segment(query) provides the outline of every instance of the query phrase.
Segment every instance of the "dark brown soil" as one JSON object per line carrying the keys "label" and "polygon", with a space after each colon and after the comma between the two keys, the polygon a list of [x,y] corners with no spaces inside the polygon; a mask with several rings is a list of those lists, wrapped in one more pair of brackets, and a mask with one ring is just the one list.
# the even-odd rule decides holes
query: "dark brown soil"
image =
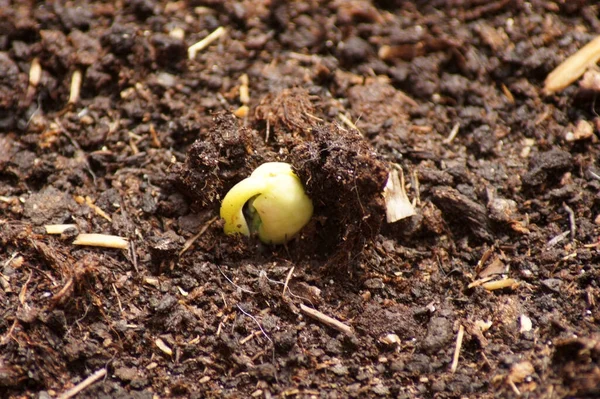
{"label": "dark brown soil", "polygon": [[[144,0],[101,2],[80,0],[47,2],[0,0],[0,397],[56,398],[100,369],[107,375],[82,390],[78,397],[150,398],[155,397],[263,397],[536,398],[597,397],[600,393],[600,240],[599,106],[594,93],[575,84],[551,96],[542,95],[543,80],[561,61],[591,40],[600,29],[600,8],[595,1],[481,0],[431,1],[185,1]],[[221,198],[235,184],[267,160],[291,162],[314,202],[316,214],[299,236],[284,246],[269,247],[253,239],[224,236],[218,213]],[[418,215],[392,224],[386,223],[382,191],[393,164],[402,166]],[[119,235],[130,240],[129,250],[77,246],[72,243],[77,232]],[[352,328],[348,335],[305,315],[300,305],[312,307]],[[222,25],[226,34],[189,60],[187,48]],[[243,74],[248,74],[250,97],[247,117],[235,117]],[[44,224],[73,223],[77,229],[58,236],[45,234]],[[73,72],[82,71],[81,95],[69,104]],[[38,61],[42,72],[38,83],[30,83],[30,68]],[[491,290],[486,280],[503,279],[504,288]],[[457,338],[465,332],[453,370]],[[580,129],[593,130],[591,135],[568,134]]]}

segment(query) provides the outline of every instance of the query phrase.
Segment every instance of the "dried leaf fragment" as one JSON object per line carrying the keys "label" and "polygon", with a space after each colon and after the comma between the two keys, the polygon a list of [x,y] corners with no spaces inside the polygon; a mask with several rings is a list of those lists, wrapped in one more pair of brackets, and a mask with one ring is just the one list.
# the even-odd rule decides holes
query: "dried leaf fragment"
{"label": "dried leaf fragment", "polygon": [[401,342],[401,340],[397,334],[390,333],[379,338],[379,341],[387,345],[399,345]]}
{"label": "dried leaf fragment", "polygon": [[520,328],[519,332],[522,333],[527,332],[532,330],[533,326],[532,321],[529,317],[524,314],[521,314],[519,320],[520,324]]}
{"label": "dried leaf fragment", "polygon": [[519,383],[523,382],[526,378],[535,372],[534,366],[528,361],[523,361],[512,365],[510,372],[508,377],[512,382]]}
{"label": "dried leaf fragment", "polygon": [[399,220],[415,215],[416,211],[409,200],[405,190],[403,171],[400,169],[400,176],[397,169],[394,169],[389,173],[387,182],[383,192],[386,208],[386,219],[388,223],[393,223]]}
{"label": "dried leaf fragment", "polygon": [[544,90],[544,94],[548,95],[562,90],[581,77],[589,67],[597,63],[600,59],[600,36],[598,36],[564,61],[549,74],[545,81]]}
{"label": "dried leaf fragment", "polygon": [[173,355],[173,351],[172,350],[161,338],[157,338],[155,341],[156,346],[163,352],[168,355],[171,356]]}
{"label": "dried leaf fragment", "polygon": [[565,140],[568,142],[572,142],[584,140],[594,137],[594,128],[591,123],[585,120],[580,120],[576,125],[574,129],[568,130],[565,135]]}

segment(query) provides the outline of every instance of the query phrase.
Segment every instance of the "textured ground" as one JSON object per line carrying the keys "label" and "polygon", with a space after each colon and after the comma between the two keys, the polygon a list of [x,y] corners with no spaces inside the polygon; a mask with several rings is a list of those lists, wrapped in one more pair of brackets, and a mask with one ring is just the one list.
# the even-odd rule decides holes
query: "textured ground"
{"label": "textured ground", "polygon": [[[594,38],[600,27],[599,8],[594,1],[254,1],[164,1],[160,0],[39,2],[0,0],[0,397],[56,397],[99,370],[107,373],[78,397],[268,397],[533,398],[594,397],[600,394],[599,268],[600,178],[596,90],[576,83],[553,95],[543,95],[544,78],[563,60]],[[283,247],[267,247],[253,240],[224,236],[217,209],[224,193],[261,163],[275,160],[292,162],[314,202],[315,216],[299,237]],[[402,167],[418,215],[393,224],[386,224],[381,191],[393,163]],[[75,246],[72,234],[47,235],[43,225],[72,222],[79,232],[127,236],[131,245],[125,250]],[[308,317],[301,306],[317,309],[351,328],[346,334]],[[187,48],[221,26],[225,34],[189,60]],[[239,93],[248,75],[248,112],[244,117]],[[73,76],[81,73],[80,95],[70,99]]]}

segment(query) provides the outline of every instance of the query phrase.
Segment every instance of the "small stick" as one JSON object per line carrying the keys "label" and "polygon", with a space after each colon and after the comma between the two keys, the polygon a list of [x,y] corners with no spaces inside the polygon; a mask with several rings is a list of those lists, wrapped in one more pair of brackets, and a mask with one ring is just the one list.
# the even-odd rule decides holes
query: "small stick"
{"label": "small stick", "polygon": [[575,240],[576,229],[575,214],[572,208],[567,205],[568,204],[563,204],[564,209],[565,209],[569,216],[570,233],[571,237],[571,241]]}
{"label": "small stick", "polygon": [[107,374],[107,369],[100,369],[72,388],[60,395],[57,399],[69,399],[73,397],[102,378]]}
{"label": "small stick", "polygon": [[127,239],[119,236],[103,234],[86,234],[84,233],[77,236],[73,242],[74,245],[82,245],[103,247],[110,248],[127,249],[129,244]]}
{"label": "small stick", "polygon": [[226,33],[225,28],[220,27],[208,35],[203,39],[194,44],[188,48],[188,58],[191,60],[196,57],[197,53],[201,51],[207,47],[213,42],[218,39]]}
{"label": "small stick", "polygon": [[476,280],[470,283],[467,288],[469,289],[480,286],[494,279],[496,277],[494,276],[486,276],[486,277],[479,279]]}
{"label": "small stick", "polygon": [[70,89],[70,94],[68,104],[73,104],[77,102],[79,98],[82,81],[82,74],[81,70],[77,69],[73,72]]}
{"label": "small stick", "polygon": [[243,345],[249,341],[256,336],[260,335],[261,333],[261,331],[255,331],[246,337],[240,340],[239,343],[241,345]]}
{"label": "small stick", "polygon": [[95,213],[110,222],[112,222],[112,218],[103,210],[101,208],[94,204],[93,200],[88,196],[87,197],[86,195],[85,200],[86,205],[93,209]]}
{"label": "small stick", "polygon": [[418,178],[418,175],[415,169],[412,172],[411,185],[415,194],[414,196],[415,200],[415,204],[413,205],[419,205],[421,204],[420,193],[420,182]]}
{"label": "small stick", "polygon": [[113,282],[112,287],[115,293],[117,300],[118,306],[120,310],[121,315],[125,314],[124,313],[124,312],[120,298],[119,292],[118,291],[114,283]]}
{"label": "small stick", "polygon": [[150,124],[149,129],[149,131],[151,135],[152,140],[152,144],[157,148],[161,148],[161,143],[157,133],[155,129],[154,124]]}
{"label": "small stick", "polygon": [[182,249],[179,253],[180,258],[189,248],[190,248],[197,239],[205,233],[209,226],[217,220],[216,216],[206,222],[197,234],[186,241]]}
{"label": "small stick", "polygon": [[508,378],[507,381],[508,384],[511,388],[517,397],[519,397],[521,396],[521,392],[520,391],[512,380],[513,379]]}
{"label": "small stick", "polygon": [[588,68],[597,63],[600,58],[600,36],[598,36],[565,60],[550,73],[546,78],[543,91],[545,95],[549,95],[555,92],[562,90],[581,77]]}
{"label": "small stick", "polygon": [[300,304],[300,309],[303,313],[312,318],[323,323],[328,326],[349,336],[351,336],[354,334],[351,327],[333,318],[328,316],[321,312],[314,309],[308,307],[303,304]]}
{"label": "small stick", "polygon": [[454,140],[458,133],[460,129],[460,123],[458,122],[456,122],[451,130],[451,131],[448,137],[445,139],[443,141],[444,144],[449,144]]}
{"label": "small stick", "polygon": [[454,352],[453,359],[450,370],[453,375],[456,371],[458,366],[460,351],[461,351],[462,343],[464,335],[464,326],[461,324],[457,335],[455,351]]}
{"label": "small stick", "polygon": [[338,118],[345,124],[352,129],[357,131],[361,136],[363,136],[362,132],[359,129],[346,115],[342,113],[338,113]]}
{"label": "small stick", "polygon": [[293,265],[292,267],[288,273],[288,274],[285,281],[283,290],[282,295],[282,297],[285,296],[286,291],[288,288],[288,284],[292,276],[293,272],[295,268]]}

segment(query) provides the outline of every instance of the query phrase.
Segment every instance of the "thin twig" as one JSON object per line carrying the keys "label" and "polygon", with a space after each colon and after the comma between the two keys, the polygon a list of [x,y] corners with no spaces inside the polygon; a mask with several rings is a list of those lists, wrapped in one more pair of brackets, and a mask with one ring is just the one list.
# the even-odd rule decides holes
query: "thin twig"
{"label": "thin twig", "polygon": [[70,95],[68,100],[68,104],[74,104],[79,100],[82,81],[82,74],[81,70],[77,69],[73,72],[70,89]]}
{"label": "thin twig", "polygon": [[69,399],[73,397],[102,378],[107,375],[107,371],[105,368],[97,371],[75,386],[67,391],[60,395],[57,399]]}
{"label": "thin twig", "polygon": [[568,204],[563,204],[564,210],[568,213],[569,217],[569,224],[570,228],[571,240],[574,241],[575,239],[576,229],[575,214],[572,208],[567,205]]}
{"label": "thin twig", "polygon": [[182,249],[179,253],[180,258],[189,248],[190,248],[197,239],[205,233],[208,228],[213,223],[217,220],[216,216],[206,222],[197,234],[185,242],[185,243]]}
{"label": "thin twig", "polygon": [[456,371],[458,366],[460,352],[461,350],[465,327],[461,324],[457,335],[455,351],[454,352],[453,359],[450,370],[453,375]]}
{"label": "thin twig", "polygon": [[201,51],[207,47],[213,42],[218,39],[226,33],[226,29],[222,27],[218,27],[217,29],[208,35],[203,39],[194,44],[188,48],[188,57],[190,60],[194,59],[197,53]]}
{"label": "thin twig", "polygon": [[282,296],[285,296],[286,291],[288,288],[288,284],[292,276],[293,272],[295,268],[293,265],[292,267],[288,273],[288,274],[285,281],[284,286],[282,293]]}
{"label": "thin twig", "polygon": [[300,309],[303,313],[312,318],[319,321],[328,326],[349,336],[354,335],[353,331],[351,327],[317,310],[310,308],[303,304],[300,304]]}
{"label": "thin twig", "polygon": [[458,133],[460,129],[460,123],[458,122],[457,121],[451,130],[451,131],[448,137],[445,139],[443,141],[444,144],[450,144],[454,140]]}

